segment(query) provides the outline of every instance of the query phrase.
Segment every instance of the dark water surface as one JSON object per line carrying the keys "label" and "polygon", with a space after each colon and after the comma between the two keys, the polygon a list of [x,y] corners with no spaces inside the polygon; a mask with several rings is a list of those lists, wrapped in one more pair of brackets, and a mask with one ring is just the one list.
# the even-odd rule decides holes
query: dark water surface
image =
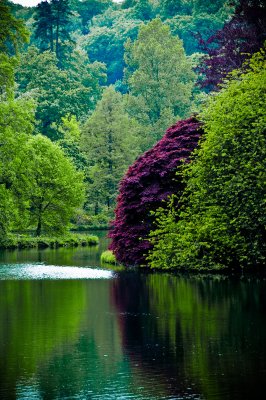
{"label": "dark water surface", "polygon": [[[76,248],[54,250],[7,252],[0,254],[0,399],[117,399],[121,400],[132,399],[230,399],[243,400],[262,399],[266,381],[266,281],[262,279],[209,276],[177,276],[165,273],[146,274],[138,272],[114,272],[99,267],[99,249]],[[100,247],[107,245],[104,239]]]}

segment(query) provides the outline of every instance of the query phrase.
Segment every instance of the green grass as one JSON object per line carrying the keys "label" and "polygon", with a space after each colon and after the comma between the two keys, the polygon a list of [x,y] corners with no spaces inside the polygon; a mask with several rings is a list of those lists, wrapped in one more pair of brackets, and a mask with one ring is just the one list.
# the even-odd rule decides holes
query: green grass
{"label": "green grass", "polygon": [[116,265],[117,263],[115,256],[112,251],[108,250],[106,251],[104,251],[101,255],[101,263],[105,264],[109,264]]}
{"label": "green grass", "polygon": [[99,244],[99,238],[93,235],[77,234],[70,234],[59,237],[55,237],[45,236],[35,237],[27,235],[16,235],[14,234],[9,236],[4,240],[0,244],[0,249],[11,249],[44,248],[49,248],[68,247],[87,246],[91,246]]}

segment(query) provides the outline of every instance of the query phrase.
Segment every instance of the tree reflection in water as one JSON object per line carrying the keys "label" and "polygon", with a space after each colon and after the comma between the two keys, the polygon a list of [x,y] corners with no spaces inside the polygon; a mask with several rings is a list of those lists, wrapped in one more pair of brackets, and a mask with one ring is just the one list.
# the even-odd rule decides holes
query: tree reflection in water
{"label": "tree reflection in water", "polygon": [[116,399],[152,400],[171,399],[224,399],[245,400],[259,398],[266,376],[266,326],[265,321],[266,295],[265,280],[202,276],[179,276],[168,274],[129,272],[118,273],[114,279],[80,280],[52,280],[20,281],[0,280],[0,375],[0,399],[58,398],[63,399],[73,398],[97,400]]}
{"label": "tree reflection in water", "polygon": [[193,393],[208,399],[245,399],[258,398],[266,377],[266,327],[264,318],[266,301],[265,282],[254,278],[250,280],[217,276],[193,276],[189,277],[155,273],[146,275],[121,275],[119,279],[113,282],[113,300],[119,311],[119,322],[123,337],[123,345],[133,367],[136,363],[141,367],[136,379],[146,386],[150,386],[151,392],[155,387],[151,384],[155,381],[157,391],[159,380],[169,396],[186,396]]}

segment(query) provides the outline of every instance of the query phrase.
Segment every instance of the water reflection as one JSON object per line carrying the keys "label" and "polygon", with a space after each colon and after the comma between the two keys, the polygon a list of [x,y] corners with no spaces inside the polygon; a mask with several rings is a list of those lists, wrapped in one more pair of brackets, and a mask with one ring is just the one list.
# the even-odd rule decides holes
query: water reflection
{"label": "water reflection", "polygon": [[8,280],[0,281],[0,375],[0,399],[125,399],[143,400],[182,399],[232,399],[237,400],[259,398],[266,376],[266,325],[265,321],[266,291],[266,281],[214,277],[182,277],[166,274],[146,274],[125,272],[117,274],[114,279],[80,280],[30,280],[26,281]]}
{"label": "water reflection", "polygon": [[246,399],[259,398],[266,376],[266,324],[265,317],[266,293],[265,281],[232,279],[223,277],[178,277],[166,274],[153,274],[138,277],[138,282],[133,274],[130,279],[124,276],[113,282],[113,297],[116,305],[120,312],[119,316],[124,348],[130,359],[132,368],[137,363],[143,369],[137,376],[138,381],[152,393],[158,390],[158,382],[162,383],[161,399],[166,392],[172,399],[180,396],[187,399],[194,396],[209,399]]}
{"label": "water reflection", "polygon": [[84,247],[64,248],[65,247],[54,249],[35,249],[37,248],[20,250],[10,250],[0,251],[0,264],[23,263],[44,263],[49,265],[66,266],[82,266],[99,267],[101,253],[107,248],[109,241],[106,236],[107,231],[103,230],[104,231],[89,231],[84,233],[96,235],[99,237],[99,245],[95,246]]}

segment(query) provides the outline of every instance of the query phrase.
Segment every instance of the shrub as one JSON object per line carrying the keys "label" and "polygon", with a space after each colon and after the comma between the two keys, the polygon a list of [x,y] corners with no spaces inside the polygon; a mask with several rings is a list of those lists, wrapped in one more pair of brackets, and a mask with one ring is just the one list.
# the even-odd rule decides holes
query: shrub
{"label": "shrub", "polygon": [[183,198],[183,206],[181,212],[175,209],[172,204],[167,212],[159,211],[157,215],[158,228],[153,234],[152,242],[154,246],[149,258],[152,267],[167,268],[244,268],[265,265],[266,255],[266,129],[265,106],[266,96],[264,84],[266,80],[265,51],[254,55],[247,67],[247,72],[243,74],[235,72],[220,93],[211,99],[210,103],[202,116],[205,123],[206,134],[201,147],[197,152],[197,157],[187,168],[187,183]]}
{"label": "shrub", "polygon": [[112,264],[116,264],[117,262],[115,256],[113,252],[109,250],[105,251],[101,254],[101,263]]}

